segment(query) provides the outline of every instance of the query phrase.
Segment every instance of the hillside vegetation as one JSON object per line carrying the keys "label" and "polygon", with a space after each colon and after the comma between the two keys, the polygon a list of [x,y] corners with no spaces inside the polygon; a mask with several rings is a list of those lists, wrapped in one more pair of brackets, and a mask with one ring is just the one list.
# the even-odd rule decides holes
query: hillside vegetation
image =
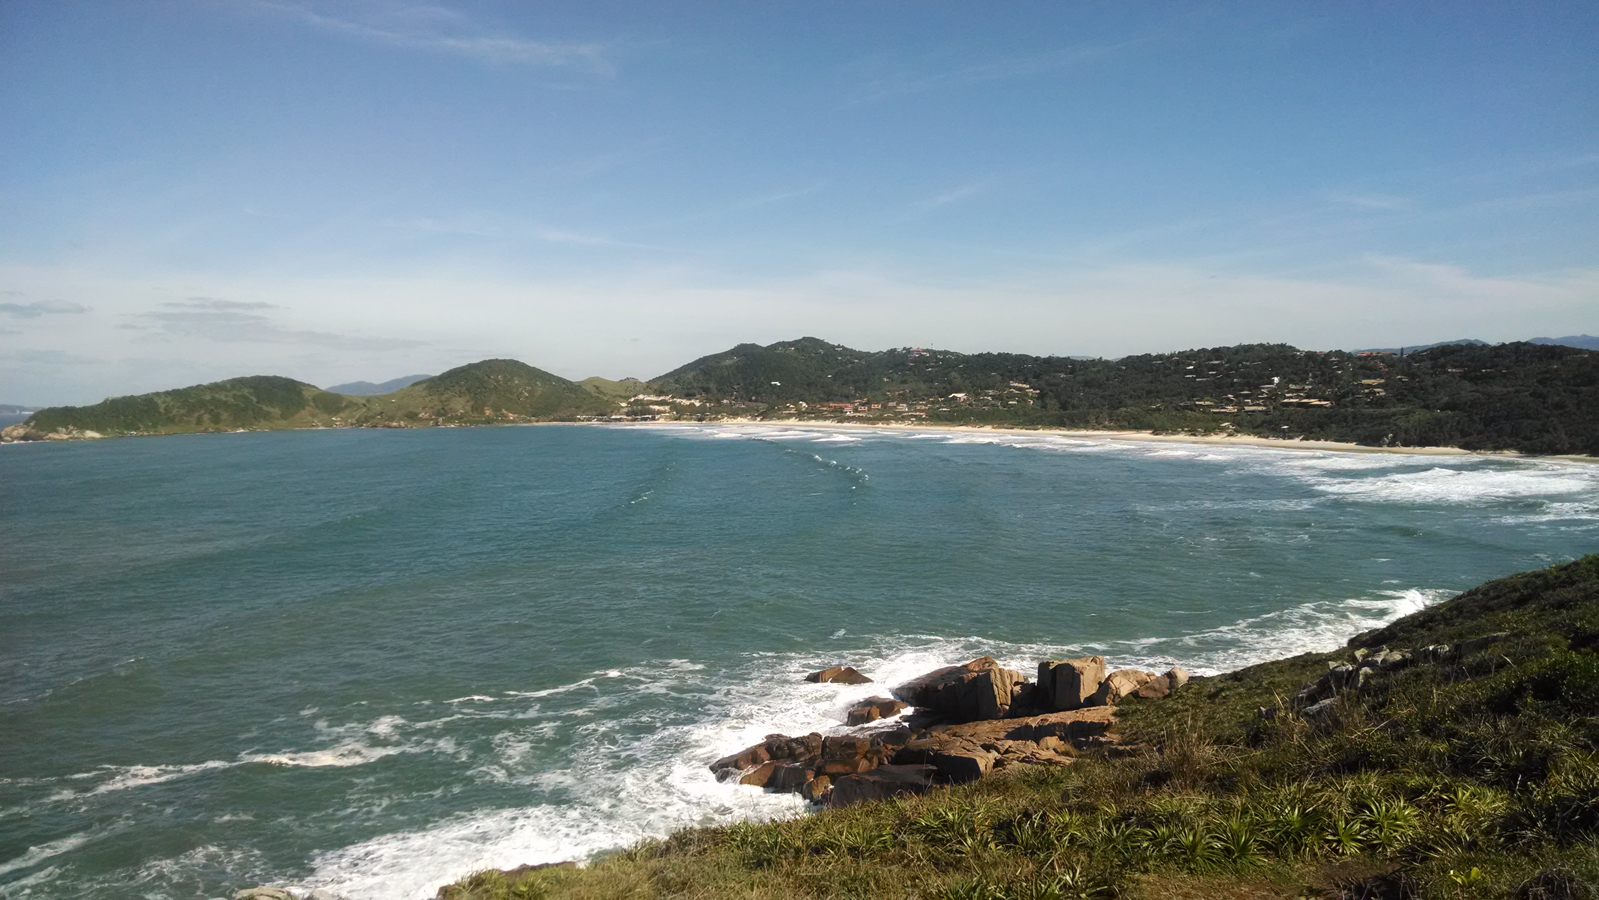
{"label": "hillside vegetation", "polygon": [[481,873],[439,891],[448,900],[519,898],[792,897],[1028,898],[1589,898],[1599,877],[1599,554],[1493,582],[1351,641],[1344,651],[1299,656],[1193,682],[1162,700],[1125,702],[1119,709],[1121,744],[1084,755],[1067,767],[1017,767],[971,784],[777,822],[690,829],[575,868],[557,867]]}
{"label": "hillside vegetation", "polygon": [[1243,345],[1095,360],[1003,354],[968,354],[912,348],[867,353],[807,337],[764,347],[748,344],[692,362],[653,381],[657,390],[692,399],[760,403],[768,417],[834,417],[842,414],[867,419],[921,418],[936,422],[1245,434],[1341,441],[1378,446],[1441,446],[1540,453],[1599,453],[1599,352],[1527,343],[1441,346],[1405,355],[1302,351],[1287,345]]}
{"label": "hillside vegetation", "polygon": [[39,412],[21,429],[6,429],[5,438],[342,425],[394,427],[569,420],[585,417],[717,419],[728,416],[1121,430],[1193,434],[1236,434],[1338,441],[1375,446],[1441,446],[1547,454],[1599,454],[1599,351],[1529,343],[1437,346],[1405,355],[1302,351],[1287,345],[1254,344],[1134,356],[1112,361],[903,348],[872,353],[807,338],[764,346],[746,344],[694,361],[649,382],[592,378],[579,384],[513,360],[487,360],[460,367],[379,397],[335,395],[289,379],[261,376]]}
{"label": "hillside vegetation", "polygon": [[33,414],[22,426],[8,429],[7,437],[27,437],[182,433],[186,432],[345,426],[392,427],[572,420],[578,416],[613,411],[616,402],[573,382],[513,360],[488,360],[456,368],[382,396],[350,396],[323,391],[309,384],[274,376],[252,376],[164,392],[109,399],[88,407],[52,407]]}

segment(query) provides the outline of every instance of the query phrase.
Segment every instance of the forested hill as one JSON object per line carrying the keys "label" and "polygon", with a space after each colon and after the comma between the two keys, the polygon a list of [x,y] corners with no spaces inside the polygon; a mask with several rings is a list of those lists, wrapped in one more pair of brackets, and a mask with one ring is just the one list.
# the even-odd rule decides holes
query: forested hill
{"label": "forested hill", "polygon": [[311,427],[407,427],[562,420],[614,411],[616,401],[568,380],[514,360],[486,360],[457,368],[381,396],[351,396],[325,391],[308,384],[277,376],[252,376],[157,393],[108,399],[92,406],[47,408],[34,414],[25,423],[4,430],[6,440]]}
{"label": "forested hill", "polygon": [[595,417],[715,419],[729,414],[779,419],[848,419],[865,422],[922,422],[1263,435],[1351,442],[1377,446],[1456,446],[1468,449],[1599,455],[1599,351],[1529,343],[1439,346],[1407,354],[1302,351],[1287,345],[1252,344],[1103,360],[905,348],[870,353],[805,337],[764,347],[748,343],[693,362],[645,384],[594,379],[579,384],[514,360],[487,360],[459,367],[386,395],[361,397],[332,393],[284,377],[254,376],[152,394],[114,398],[92,406],[49,408],[0,433],[7,440],[145,433],[326,426],[402,427],[568,420]]}
{"label": "forested hill", "polygon": [[911,347],[870,353],[808,338],[761,347],[747,343],[664,374],[651,383],[658,391],[701,401],[755,404],[768,416],[891,418],[924,418],[929,421],[1268,435],[1398,446],[1440,446],[1547,453],[1599,454],[1599,351],[1524,343],[1440,346],[1404,355],[1303,351],[1287,345],[1244,345],[1094,360],[1007,354],[967,354]]}

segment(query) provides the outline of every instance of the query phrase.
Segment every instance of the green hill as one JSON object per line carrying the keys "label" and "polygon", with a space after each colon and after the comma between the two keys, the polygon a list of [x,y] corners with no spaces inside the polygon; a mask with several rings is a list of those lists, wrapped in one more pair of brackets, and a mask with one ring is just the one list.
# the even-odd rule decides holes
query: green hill
{"label": "green hill", "polygon": [[33,414],[23,425],[7,429],[8,439],[121,435],[338,426],[417,427],[432,425],[571,420],[580,415],[610,412],[616,403],[573,382],[513,360],[488,360],[456,368],[386,395],[371,397],[349,396],[328,392],[292,379],[272,376],[251,376],[164,392],[109,399],[88,407],[52,407]]}
{"label": "green hill", "polygon": [[695,828],[575,867],[479,873],[439,892],[447,900],[546,898],[894,897],[1005,900],[1028,898],[1592,898],[1599,881],[1599,554],[1495,581],[1355,639],[1344,650],[1294,657],[1192,682],[1164,699],[1125,701],[1118,707],[1120,742],[1085,753],[1067,767],[1016,766],[973,783],[771,823]]}
{"label": "green hill", "polygon": [[585,388],[603,397],[615,400],[625,400],[650,390],[650,386],[637,378],[626,378],[619,380],[611,380],[595,376],[585,379],[577,383]]}
{"label": "green hill", "polygon": [[1457,446],[1468,449],[1599,455],[1599,351],[1526,343],[1440,346],[1406,355],[1303,351],[1287,345],[1252,344],[1140,355],[1114,360],[943,351],[905,348],[869,353],[807,337],[762,347],[748,343],[695,361],[653,380],[655,390],[684,397],[763,404],[769,417],[837,416],[827,404],[852,403],[849,413],[872,419],[922,418],[935,422],[1199,433],[1227,433],[1340,441],[1380,446]]}
{"label": "green hill", "polygon": [[90,406],[48,408],[33,414],[24,425],[38,433],[94,432],[103,435],[162,433],[315,426],[336,424],[336,415],[361,405],[359,400],[323,391],[312,385],[277,376],[250,376],[163,392],[112,398]]}
{"label": "green hill", "polygon": [[576,383],[515,360],[490,359],[452,369],[380,398],[372,398],[367,409],[356,419],[357,424],[401,423],[406,424],[439,424],[572,419],[579,415],[604,413],[615,405]]}

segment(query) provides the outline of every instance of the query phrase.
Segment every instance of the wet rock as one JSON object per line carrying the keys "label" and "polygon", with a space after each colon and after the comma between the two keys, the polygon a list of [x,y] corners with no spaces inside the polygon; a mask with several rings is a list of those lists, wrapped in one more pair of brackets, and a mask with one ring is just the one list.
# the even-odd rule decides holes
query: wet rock
{"label": "wet rock", "polygon": [[759,765],[741,776],[739,780],[740,784],[761,787],[767,786],[770,779],[779,764],[769,761]]}
{"label": "wet rock", "polygon": [[806,680],[813,683],[829,683],[858,684],[871,683],[871,679],[865,676],[853,667],[845,666],[834,666],[826,669],[808,674]]}
{"label": "wet rock", "polygon": [[286,890],[280,888],[261,886],[238,891],[233,896],[233,900],[297,900],[294,895]]}
{"label": "wet rock", "polygon": [[845,723],[851,726],[858,726],[898,714],[908,707],[903,701],[890,698],[874,697],[858,703],[847,711]]}
{"label": "wet rock", "polygon": [[893,689],[894,696],[923,712],[951,722],[966,722],[1004,717],[1009,710],[1015,689],[1025,681],[1020,673],[1003,668],[991,657],[985,656],[962,665],[946,667],[926,674]]}
{"label": "wet rock", "polygon": [[937,784],[937,769],[930,765],[885,765],[866,773],[843,776],[834,781],[826,799],[827,808],[836,808],[864,801],[882,800],[901,795],[917,795],[926,793]]}
{"label": "wet rock", "polygon": [[815,768],[817,775],[838,776],[865,772],[877,767],[886,761],[887,754],[880,745],[875,745],[870,738],[846,735],[827,737],[822,744],[820,758]]}
{"label": "wet rock", "polygon": [[830,776],[816,776],[801,787],[799,792],[808,801],[814,803],[820,803],[825,801],[832,788]]}
{"label": "wet rock", "polygon": [[815,775],[809,767],[792,763],[776,764],[763,786],[769,791],[780,793],[789,793],[802,792],[806,785],[815,779]]}
{"label": "wet rock", "polygon": [[745,773],[770,761],[786,761],[807,762],[819,756],[824,738],[817,732],[799,737],[791,737],[779,734],[769,735],[764,741],[711,763],[710,768],[720,780],[727,780]]}
{"label": "wet rock", "polygon": [[1041,706],[1050,711],[1068,711],[1084,707],[1099,688],[1105,677],[1105,661],[1100,655],[1066,660],[1048,660],[1038,663],[1037,689]]}

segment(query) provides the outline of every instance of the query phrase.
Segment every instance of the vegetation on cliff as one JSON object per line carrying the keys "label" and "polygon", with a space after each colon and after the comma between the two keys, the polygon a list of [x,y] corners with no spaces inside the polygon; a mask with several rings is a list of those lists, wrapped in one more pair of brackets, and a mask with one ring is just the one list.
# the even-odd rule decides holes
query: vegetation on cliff
{"label": "vegetation on cliff", "polygon": [[1093,360],[1011,354],[967,354],[911,348],[868,353],[808,338],[761,347],[750,343],[698,360],[654,380],[656,390],[689,398],[765,403],[768,416],[836,416],[831,404],[850,404],[849,414],[890,419],[901,411],[939,422],[1244,434],[1340,441],[1379,446],[1441,446],[1540,453],[1599,454],[1599,351],[1527,343],[1439,346],[1406,355],[1303,351],[1287,345],[1253,344]]}
{"label": "vegetation on cliff", "polygon": [[[1345,650],[1277,661],[1202,680],[1157,702],[1129,702],[1120,707],[1121,752],[1084,755],[1069,767],[1016,767],[972,784],[779,822],[690,829],[586,865],[482,873],[440,890],[451,900],[559,897],[815,897],[1058,898],[1071,897],[1357,897],[1516,898],[1589,897],[1599,878],[1599,554],[1493,582],[1351,641]],[[1368,672],[1314,707],[1304,707],[1305,686],[1327,685],[1329,666],[1357,663]]]}

